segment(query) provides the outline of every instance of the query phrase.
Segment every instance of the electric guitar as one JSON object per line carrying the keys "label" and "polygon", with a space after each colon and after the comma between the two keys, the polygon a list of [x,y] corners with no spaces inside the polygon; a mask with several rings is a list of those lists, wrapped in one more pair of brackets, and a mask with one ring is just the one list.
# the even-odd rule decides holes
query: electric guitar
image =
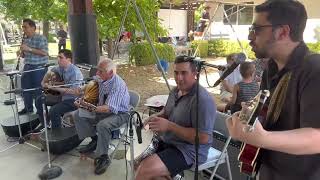
{"label": "electric guitar", "polygon": [[[267,109],[264,105],[266,101],[270,94],[271,93],[267,90],[263,90],[258,93],[258,94],[254,99],[248,102],[246,102],[246,104],[242,109],[239,116],[241,121],[245,122],[247,125],[245,129],[243,129],[244,131],[249,133],[254,130],[254,126],[257,120],[261,118],[266,117]],[[260,148],[250,145],[251,144],[242,143],[242,144],[238,158],[238,159],[240,163],[240,172],[246,174],[251,177],[255,177],[259,168],[260,164],[256,161],[260,158],[259,157]]]}

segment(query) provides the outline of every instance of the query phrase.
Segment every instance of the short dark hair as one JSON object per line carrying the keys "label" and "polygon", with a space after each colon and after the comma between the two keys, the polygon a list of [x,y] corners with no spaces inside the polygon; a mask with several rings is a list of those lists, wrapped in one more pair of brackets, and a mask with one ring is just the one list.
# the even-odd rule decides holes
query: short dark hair
{"label": "short dark hair", "polygon": [[251,62],[245,61],[247,62],[243,62],[240,66],[240,73],[243,79],[244,78],[248,78],[253,75],[255,71],[255,67],[253,63]]}
{"label": "short dark hair", "polygon": [[36,28],[36,23],[32,20],[28,18],[27,19],[23,19],[23,23],[28,23],[29,26],[32,27]]}
{"label": "short dark hair", "polygon": [[59,51],[59,55],[61,52],[66,58],[70,58],[72,61],[72,54],[71,50],[66,49],[62,49]]}
{"label": "short dark hair", "polygon": [[197,63],[194,61],[195,57],[194,57],[183,55],[179,56],[178,55],[175,59],[174,64],[184,63],[188,62],[190,65],[192,71],[195,72],[197,67]]}
{"label": "short dark hair", "polygon": [[269,0],[255,7],[255,11],[258,13],[263,12],[268,12],[268,16],[267,19],[272,25],[289,25],[290,29],[290,36],[291,40],[295,42],[304,40],[303,39],[303,33],[306,26],[307,17],[307,13],[305,8],[304,5],[296,0]]}

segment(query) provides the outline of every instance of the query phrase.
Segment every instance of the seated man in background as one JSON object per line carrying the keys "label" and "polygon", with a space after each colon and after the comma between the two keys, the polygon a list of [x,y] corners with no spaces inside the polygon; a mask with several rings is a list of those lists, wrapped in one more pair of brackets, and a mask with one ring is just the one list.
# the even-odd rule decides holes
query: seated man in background
{"label": "seated man in background", "polygon": [[[74,101],[77,96],[78,89],[80,89],[80,86],[83,80],[83,76],[79,68],[72,63],[72,52],[67,49],[63,49],[59,51],[58,58],[58,62],[59,66],[54,67],[49,71],[47,73],[44,77],[41,83],[42,87],[58,92],[62,95],[62,101],[52,106],[49,111],[48,116],[49,120],[51,120],[51,128],[61,128],[61,118],[65,113],[73,111],[78,108],[74,105]],[[41,96],[38,96],[36,105],[37,105],[38,114],[40,119],[41,125],[36,128],[34,132],[38,132],[42,129],[44,124],[43,115],[42,101]],[[50,73],[54,72],[61,77],[62,82],[68,86],[64,87],[56,87],[50,85],[55,82],[50,82]]]}
{"label": "seated man in background", "polygon": [[[227,103],[231,101],[234,85],[241,81],[242,79],[239,69],[239,67],[237,67],[233,72],[224,79],[221,83],[221,87],[220,98],[223,102]],[[235,53],[231,53],[233,54],[230,54],[226,57],[227,65],[228,66],[232,65],[234,63],[235,59]],[[220,71],[219,73],[220,75],[224,72]]]}
{"label": "seated man in background", "polygon": [[159,148],[155,153],[141,161],[141,162],[137,169],[136,176],[136,180],[151,180],[159,178],[166,179],[170,179],[185,170],[190,168],[195,162],[195,137],[196,131],[195,127],[196,123],[196,112],[198,108],[199,112],[199,165],[205,162],[207,158],[207,154],[212,142],[213,125],[215,120],[216,108],[215,103],[213,99],[206,89],[201,86],[199,88],[199,107],[197,108],[196,97],[196,89],[197,85],[196,78],[197,73],[196,69],[196,65],[192,57],[184,56],[179,56],[175,58],[174,67],[174,74],[177,87],[170,92],[166,105],[160,112],[149,117],[145,123],[149,128],[160,136]]}
{"label": "seated man in background", "polygon": [[[129,117],[128,110],[129,112],[129,104],[130,98],[128,89],[125,82],[120,76],[116,74],[116,66],[111,59],[101,59],[98,64],[97,69],[97,80],[99,87],[99,95],[97,108],[93,111],[93,116],[88,116],[82,111],[87,111],[80,108],[75,112],[75,125],[79,138],[83,140],[88,137],[91,137],[91,142],[84,147],[79,149],[79,153],[89,153],[95,150],[98,156],[95,160],[96,164],[94,172],[98,175],[104,173],[111,162],[108,155],[109,144],[112,136],[111,130],[119,127],[123,124],[126,123]],[[76,101],[75,104],[78,108],[81,105]]]}

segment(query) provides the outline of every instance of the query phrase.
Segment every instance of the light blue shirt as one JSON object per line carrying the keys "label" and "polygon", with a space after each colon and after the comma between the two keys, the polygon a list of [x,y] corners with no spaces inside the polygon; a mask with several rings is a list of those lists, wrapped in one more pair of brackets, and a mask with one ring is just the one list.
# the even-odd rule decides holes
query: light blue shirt
{"label": "light blue shirt", "polygon": [[[59,74],[62,79],[63,79],[65,85],[66,84],[74,84],[72,85],[67,87],[74,88],[79,88],[83,80],[83,76],[79,68],[73,64],[70,64],[65,70],[64,68],[57,66],[52,68],[51,71]],[[63,94],[62,100],[73,99],[75,99],[77,96],[69,94],[65,94],[64,96]]]}
{"label": "light blue shirt", "polygon": [[106,104],[112,113],[117,114],[120,112],[128,112],[129,110],[129,104],[130,98],[127,86],[123,79],[118,75],[116,73],[111,79],[104,81],[100,81],[99,84],[99,104],[97,105],[102,105]]}

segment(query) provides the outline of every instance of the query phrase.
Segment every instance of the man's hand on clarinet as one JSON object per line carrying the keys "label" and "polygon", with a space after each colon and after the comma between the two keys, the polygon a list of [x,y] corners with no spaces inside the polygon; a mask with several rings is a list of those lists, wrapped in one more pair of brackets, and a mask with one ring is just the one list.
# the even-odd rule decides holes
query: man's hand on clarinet
{"label": "man's hand on clarinet", "polygon": [[24,44],[23,43],[20,47],[20,50],[24,52],[31,52],[32,50],[33,49],[28,46]]}

